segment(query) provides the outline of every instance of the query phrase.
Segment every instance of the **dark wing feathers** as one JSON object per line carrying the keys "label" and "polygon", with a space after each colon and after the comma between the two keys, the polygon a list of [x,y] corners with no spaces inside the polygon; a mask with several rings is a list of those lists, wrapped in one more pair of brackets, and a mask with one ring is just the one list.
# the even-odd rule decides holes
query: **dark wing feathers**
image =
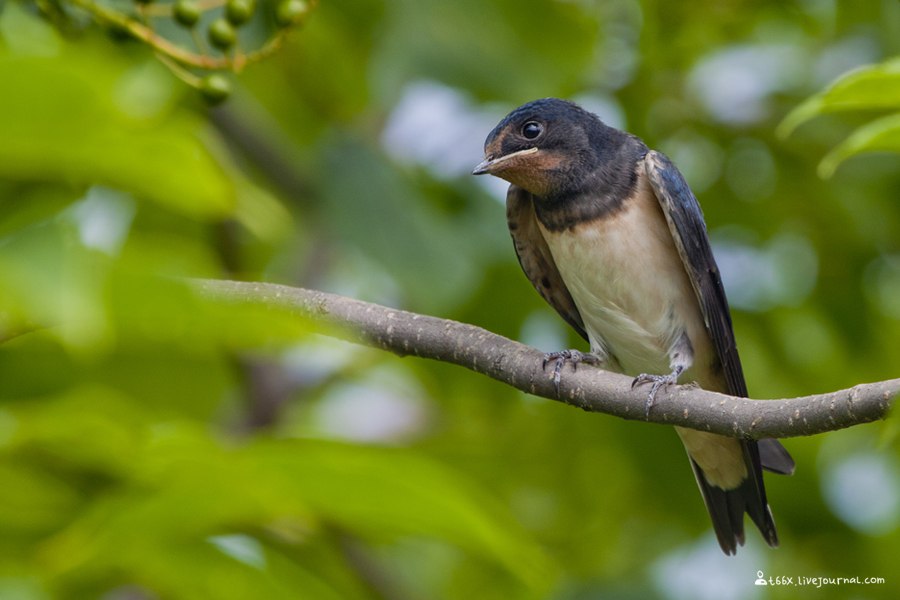
{"label": "dark wing feathers", "polygon": [[773,439],[759,439],[758,444],[761,464],[763,468],[775,473],[785,475],[792,475],[794,472],[795,464],[791,456],[781,443],[777,440]]}
{"label": "dark wing feathers", "polygon": [[[651,150],[645,157],[645,169],[652,188],[659,201],[673,237],[696,294],[706,326],[714,345],[727,382],[727,392],[735,396],[746,397],[748,393],[735,341],[730,313],[719,271],[712,254],[701,209],[699,204],[682,175],[666,156]],[[759,445],[762,466],[768,470],[781,474],[792,474],[794,469],[794,462],[782,445],[776,440],[760,440]]]}
{"label": "dark wing feathers", "polygon": [[520,264],[526,275],[540,295],[587,341],[588,338],[580,313],[554,262],[548,246],[539,228],[531,193],[511,184],[507,194],[507,216],[509,228]]}
{"label": "dark wing feathers", "polygon": [[[748,394],[734,337],[730,312],[718,268],[714,260],[700,206],[682,175],[665,155],[650,150],[644,159],[646,174],[663,211],[676,246],[695,291],[706,326],[713,343],[731,395],[744,397]],[[770,546],[775,546],[778,542],[773,519],[767,503],[762,477],[762,466],[779,473],[793,473],[794,462],[777,440],[749,441],[743,440],[744,461],[751,475],[735,490],[723,490],[708,483],[701,470],[691,461],[705,502],[712,518],[719,542],[726,553],[734,553],[736,543],[743,543],[743,512],[748,513]]]}
{"label": "dark wing feathers", "polygon": [[663,211],[681,258],[695,291],[707,329],[710,334],[726,378],[729,395],[747,397],[747,390],[734,338],[730,313],[718,269],[709,244],[705,225],[700,206],[682,175],[664,155],[651,150],[645,157],[646,173]]}

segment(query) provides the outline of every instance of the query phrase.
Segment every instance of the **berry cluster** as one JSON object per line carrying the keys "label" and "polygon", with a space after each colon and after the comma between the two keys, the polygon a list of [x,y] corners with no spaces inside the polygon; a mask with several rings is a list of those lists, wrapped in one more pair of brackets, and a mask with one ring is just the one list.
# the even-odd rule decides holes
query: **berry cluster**
{"label": "berry cluster", "polygon": [[[98,22],[120,35],[136,39],[152,47],[161,60],[180,78],[197,89],[209,103],[216,104],[225,100],[231,94],[231,83],[222,71],[239,71],[248,64],[260,60],[278,49],[289,31],[302,25],[308,16],[316,0],[173,0],[133,0],[134,4],[130,11],[122,9],[119,3],[104,4],[95,0],[60,0],[86,12]],[[242,49],[240,29],[255,19],[270,33],[261,47],[248,51]],[[189,33],[189,48],[177,40],[177,28],[161,26],[160,20],[169,19]],[[258,40],[259,34],[257,30],[254,34]]]}

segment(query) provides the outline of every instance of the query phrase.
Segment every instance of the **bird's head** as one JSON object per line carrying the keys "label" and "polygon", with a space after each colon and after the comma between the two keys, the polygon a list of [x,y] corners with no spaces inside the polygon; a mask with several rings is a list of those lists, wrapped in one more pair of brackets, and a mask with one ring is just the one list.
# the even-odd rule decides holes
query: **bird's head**
{"label": "bird's head", "polygon": [[599,128],[606,128],[597,117],[571,102],[553,98],[546,98],[527,103],[511,112],[490,132],[485,142],[485,159],[472,170],[475,175],[490,174],[501,178],[539,197],[551,196],[580,181],[584,170],[590,168],[595,155],[593,144],[595,136],[591,134]]}

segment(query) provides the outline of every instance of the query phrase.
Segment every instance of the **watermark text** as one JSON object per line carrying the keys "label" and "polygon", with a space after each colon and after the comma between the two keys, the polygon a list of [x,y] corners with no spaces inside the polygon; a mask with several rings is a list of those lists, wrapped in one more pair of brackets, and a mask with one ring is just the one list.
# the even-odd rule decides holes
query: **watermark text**
{"label": "watermark text", "polygon": [[760,586],[784,586],[813,587],[818,588],[830,586],[857,585],[880,585],[885,583],[885,577],[866,577],[856,576],[852,577],[834,576],[822,576],[814,577],[799,575],[801,576],[786,576],[782,575],[774,576],[766,576],[760,569],[757,574],[754,584]]}

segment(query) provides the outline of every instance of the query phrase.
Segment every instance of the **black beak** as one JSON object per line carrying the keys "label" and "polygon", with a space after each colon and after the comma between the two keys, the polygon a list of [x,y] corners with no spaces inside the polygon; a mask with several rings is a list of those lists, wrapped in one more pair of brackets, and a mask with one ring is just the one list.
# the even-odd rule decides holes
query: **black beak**
{"label": "black beak", "polygon": [[472,174],[474,175],[489,174],[493,165],[494,161],[493,155],[489,155],[473,169]]}
{"label": "black beak", "polygon": [[472,173],[473,175],[488,174],[492,174],[495,168],[499,165],[513,159],[518,159],[524,156],[536,153],[540,150],[536,147],[531,147],[494,158],[494,155],[489,155],[480,163],[475,167]]}

